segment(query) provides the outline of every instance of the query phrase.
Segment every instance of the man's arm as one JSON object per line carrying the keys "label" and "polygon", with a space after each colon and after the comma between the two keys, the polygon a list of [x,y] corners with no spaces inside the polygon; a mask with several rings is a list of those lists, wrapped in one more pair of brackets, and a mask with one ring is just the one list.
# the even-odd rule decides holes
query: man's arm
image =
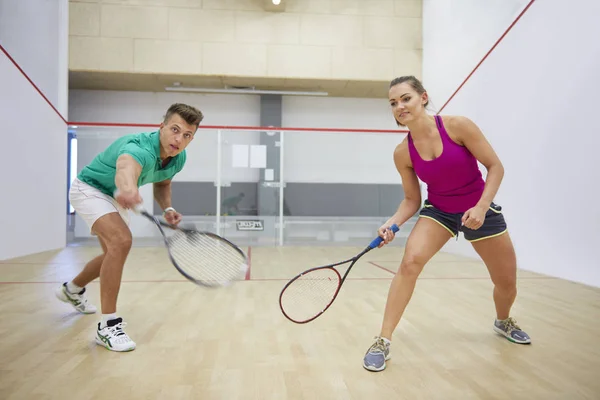
{"label": "man's arm", "polygon": [[117,160],[116,166],[115,185],[120,192],[129,193],[137,190],[137,183],[143,167],[129,154],[122,154]]}
{"label": "man's arm", "polygon": [[115,182],[117,194],[115,198],[124,208],[129,208],[141,203],[142,200],[139,194],[137,183],[143,167],[129,154],[122,154],[117,160],[116,167]]}
{"label": "man's arm", "polygon": [[157,202],[163,211],[164,210],[169,207],[172,207],[171,202],[171,180],[169,179],[164,181],[154,183],[153,186],[154,197]]}

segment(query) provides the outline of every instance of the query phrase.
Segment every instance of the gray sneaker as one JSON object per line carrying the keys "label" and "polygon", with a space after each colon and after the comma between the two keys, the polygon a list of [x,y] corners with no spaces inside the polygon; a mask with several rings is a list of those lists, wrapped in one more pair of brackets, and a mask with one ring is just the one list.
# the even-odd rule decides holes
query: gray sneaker
{"label": "gray sneaker", "polygon": [[506,337],[510,341],[516,343],[523,344],[527,344],[531,343],[530,337],[517,325],[516,321],[511,316],[505,320],[501,321],[496,319],[494,325],[494,331]]}
{"label": "gray sneaker", "polygon": [[390,344],[392,343],[380,337],[375,337],[376,341],[368,350],[364,357],[363,362],[363,367],[368,370],[373,371],[383,371],[386,367],[386,361],[391,358],[390,351]]}

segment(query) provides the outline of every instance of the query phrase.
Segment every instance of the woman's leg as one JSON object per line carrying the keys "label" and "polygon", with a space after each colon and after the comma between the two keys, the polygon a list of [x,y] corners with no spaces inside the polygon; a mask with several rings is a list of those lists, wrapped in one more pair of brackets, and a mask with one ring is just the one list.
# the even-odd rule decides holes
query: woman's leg
{"label": "woman's leg", "polygon": [[449,231],[437,222],[427,218],[419,218],[407,241],[405,252],[399,270],[392,281],[389,289],[382,327],[380,336],[391,341],[392,334],[398,324],[405,309],[412,295],[417,279],[425,265],[444,245],[452,236]]}
{"label": "woman's leg", "polygon": [[429,218],[421,217],[411,232],[407,241],[404,255],[398,272],[394,277],[390,286],[380,335],[365,356],[363,363],[365,368],[374,371],[382,371],[385,367],[385,360],[389,358],[389,345],[393,332],[398,324],[412,296],[417,279],[426,263],[435,255],[452,236],[451,231],[439,222]]}
{"label": "woman's leg", "polygon": [[517,294],[516,280],[517,282],[516,272],[517,268],[515,251],[510,236],[507,231],[499,235],[471,242],[475,250],[483,260],[489,272],[492,281],[494,285],[493,296],[496,310],[497,318],[493,329],[511,341],[518,343],[527,344],[531,342],[529,336],[519,328],[514,319],[510,318],[510,311]]}

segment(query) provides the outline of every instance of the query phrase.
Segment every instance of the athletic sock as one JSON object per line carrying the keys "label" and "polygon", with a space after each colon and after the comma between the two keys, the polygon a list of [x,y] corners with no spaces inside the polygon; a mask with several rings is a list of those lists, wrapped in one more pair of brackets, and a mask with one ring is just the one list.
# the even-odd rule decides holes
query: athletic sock
{"label": "athletic sock", "polygon": [[79,294],[82,290],[83,288],[76,285],[71,281],[72,282],[68,282],[66,285],[67,290],[72,294]]}
{"label": "athletic sock", "polygon": [[113,314],[102,314],[101,324],[100,325],[100,329],[102,329],[107,326],[107,322],[110,320],[116,319],[117,318],[116,313],[111,313]]}

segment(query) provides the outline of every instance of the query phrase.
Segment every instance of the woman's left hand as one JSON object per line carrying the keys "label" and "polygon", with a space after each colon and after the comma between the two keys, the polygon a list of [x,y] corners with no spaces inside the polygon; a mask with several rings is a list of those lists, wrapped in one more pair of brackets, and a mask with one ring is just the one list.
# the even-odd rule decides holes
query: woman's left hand
{"label": "woman's left hand", "polygon": [[483,224],[485,220],[485,216],[488,209],[481,206],[475,206],[465,212],[462,218],[462,225],[470,229],[475,230],[479,229]]}

